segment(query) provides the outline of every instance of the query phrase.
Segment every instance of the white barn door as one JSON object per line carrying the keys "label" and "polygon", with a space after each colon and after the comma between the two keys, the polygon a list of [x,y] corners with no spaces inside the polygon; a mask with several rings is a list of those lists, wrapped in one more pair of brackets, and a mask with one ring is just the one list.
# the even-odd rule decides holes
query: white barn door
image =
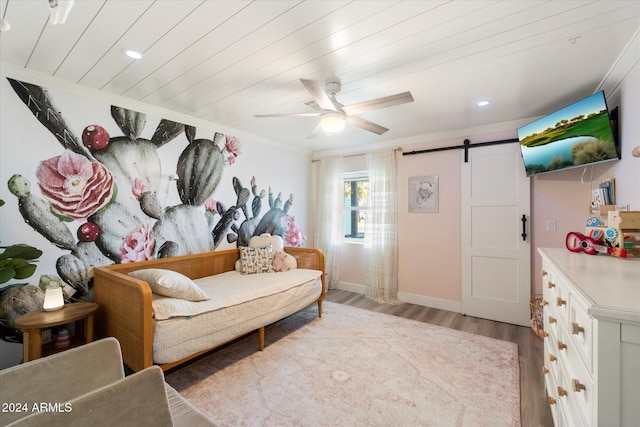
{"label": "white barn door", "polygon": [[[462,314],[523,326],[529,326],[530,276],[530,185],[523,166],[518,143],[506,143],[468,149],[468,162],[462,162]],[[523,237],[523,215],[525,220]]]}

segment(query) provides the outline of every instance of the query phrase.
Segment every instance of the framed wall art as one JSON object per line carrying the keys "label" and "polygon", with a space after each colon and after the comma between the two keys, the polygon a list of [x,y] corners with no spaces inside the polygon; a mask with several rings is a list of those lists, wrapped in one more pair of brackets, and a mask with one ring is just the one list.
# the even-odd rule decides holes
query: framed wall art
{"label": "framed wall art", "polygon": [[426,175],[428,176],[409,177],[408,188],[408,209],[409,213],[437,213],[439,208],[438,203],[439,196],[438,179],[438,175]]}

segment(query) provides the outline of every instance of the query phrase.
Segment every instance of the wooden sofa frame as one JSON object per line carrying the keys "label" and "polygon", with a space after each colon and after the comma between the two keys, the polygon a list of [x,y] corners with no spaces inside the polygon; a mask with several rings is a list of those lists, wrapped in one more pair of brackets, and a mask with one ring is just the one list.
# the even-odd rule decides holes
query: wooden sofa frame
{"label": "wooden sofa frame", "polygon": [[[239,249],[231,249],[131,263],[117,264],[94,268],[94,301],[99,304],[95,324],[97,338],[111,336],[119,340],[122,350],[124,363],[135,372],[153,365],[153,333],[152,292],[147,282],[128,276],[129,272],[144,268],[160,268],[169,269],[183,274],[192,279],[202,278],[234,270],[236,261],[239,257]],[[317,301],[320,318],[322,314],[322,304],[326,291],[324,268],[324,254],[319,249],[307,248],[285,247],[284,251],[296,257],[298,267],[322,271],[322,291]],[[217,346],[192,355],[178,361],[158,365],[165,371],[219,347]],[[260,350],[264,349],[264,325],[258,329]]]}

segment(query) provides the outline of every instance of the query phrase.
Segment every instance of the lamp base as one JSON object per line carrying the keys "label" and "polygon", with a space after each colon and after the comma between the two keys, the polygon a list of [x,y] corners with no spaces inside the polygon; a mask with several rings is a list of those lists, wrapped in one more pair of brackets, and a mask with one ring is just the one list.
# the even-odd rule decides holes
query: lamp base
{"label": "lamp base", "polygon": [[54,307],[43,307],[43,310],[47,312],[56,311],[61,309],[65,306],[64,305],[63,303],[62,305]]}

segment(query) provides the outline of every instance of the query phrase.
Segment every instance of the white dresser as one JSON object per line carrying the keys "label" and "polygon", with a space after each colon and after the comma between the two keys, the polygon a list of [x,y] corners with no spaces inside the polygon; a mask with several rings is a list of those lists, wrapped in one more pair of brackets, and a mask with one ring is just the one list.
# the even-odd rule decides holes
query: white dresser
{"label": "white dresser", "polygon": [[537,250],[542,256],[544,331],[544,372],[548,397],[554,421],[557,426],[640,426],[640,259],[623,259],[602,255],[590,255],[570,252],[563,248],[542,248]]}

